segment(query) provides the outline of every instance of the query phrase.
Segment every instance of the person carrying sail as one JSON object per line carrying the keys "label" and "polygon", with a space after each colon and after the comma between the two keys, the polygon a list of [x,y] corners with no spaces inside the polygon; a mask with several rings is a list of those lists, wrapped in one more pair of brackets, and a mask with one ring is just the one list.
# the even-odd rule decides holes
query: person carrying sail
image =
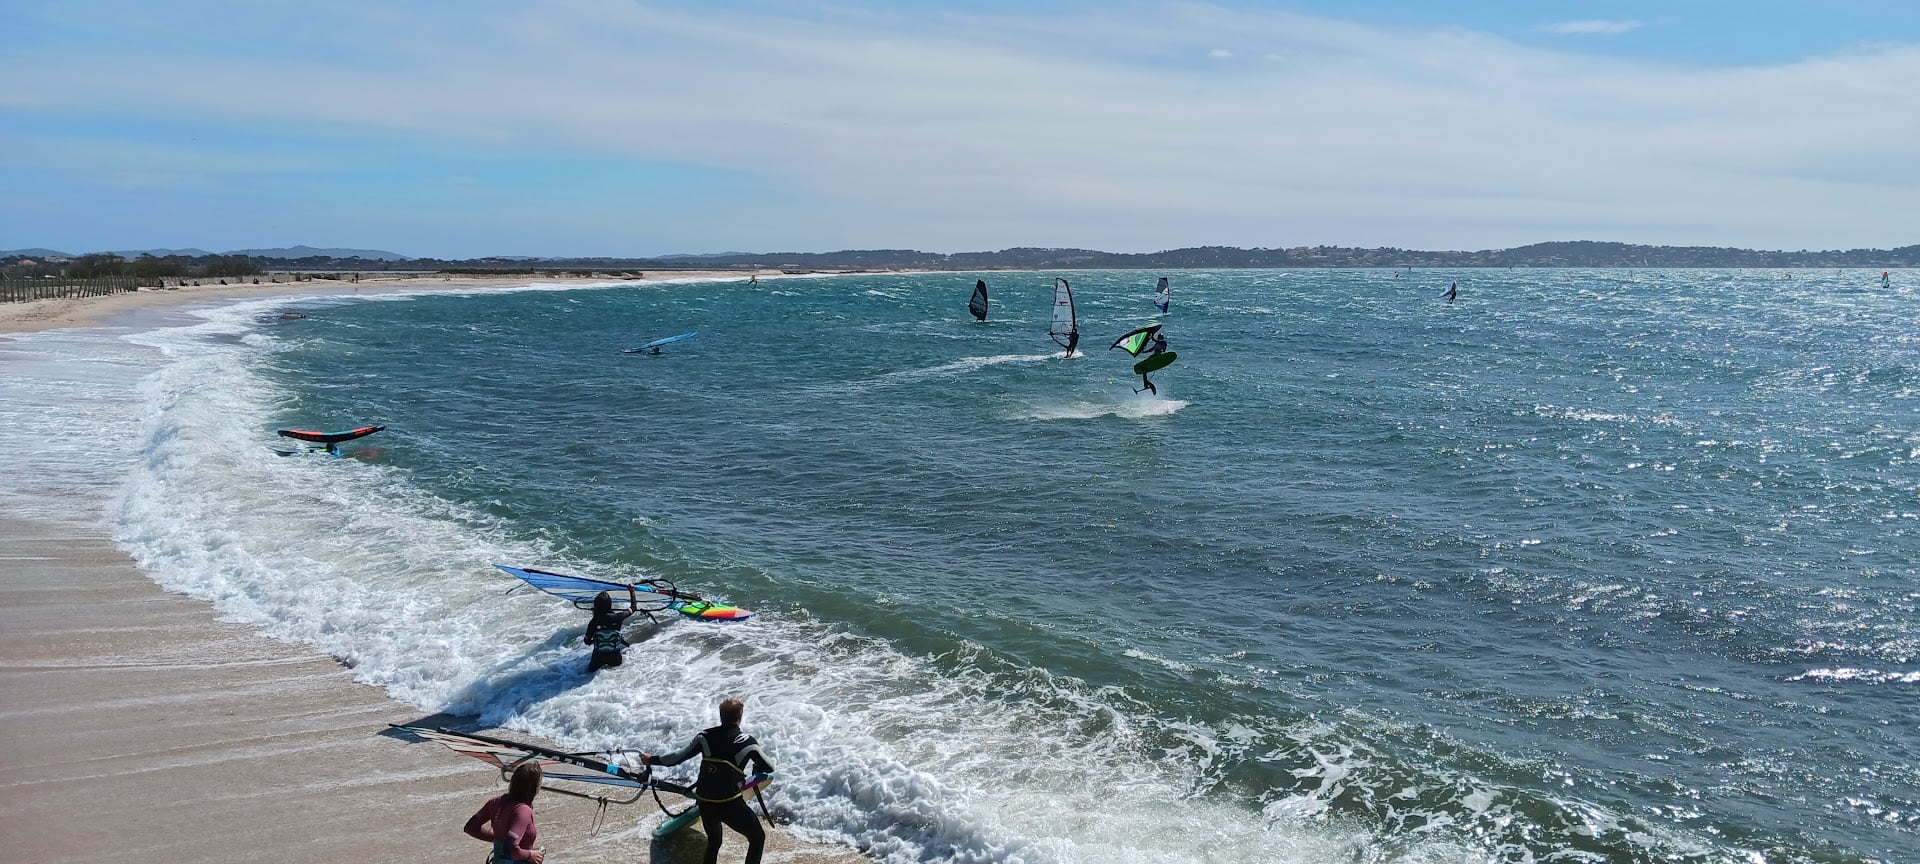
{"label": "person carrying sail", "polygon": [[[766,841],[765,831],[744,798],[743,785],[751,773],[771,773],[774,769],[754,738],[739,729],[743,714],[743,702],[729,697],[719,704],[720,725],[702,731],[685,747],[672,755],[641,754],[644,765],[677,765],[698,754],[702,759],[694,790],[700,811],[701,827],[707,838],[704,864],[716,864],[723,839],[722,824],[741,833],[749,844],[744,864],[759,864]],[[750,762],[758,771],[748,772]]]}
{"label": "person carrying sail", "polygon": [[543,775],[539,763],[530,761],[519,764],[514,770],[506,793],[488,800],[468,821],[463,830],[470,836],[493,844],[492,862],[524,861],[533,864],[543,864],[544,853],[535,847],[538,834],[531,805],[541,786]]}
{"label": "person carrying sail", "polygon": [[617,667],[623,664],[623,651],[628,645],[621,632],[627,620],[637,611],[637,595],[633,587],[628,585],[629,610],[614,612],[611,594],[606,591],[599,592],[593,600],[593,616],[588,625],[583,641],[593,647],[586,673],[590,675],[605,667]]}

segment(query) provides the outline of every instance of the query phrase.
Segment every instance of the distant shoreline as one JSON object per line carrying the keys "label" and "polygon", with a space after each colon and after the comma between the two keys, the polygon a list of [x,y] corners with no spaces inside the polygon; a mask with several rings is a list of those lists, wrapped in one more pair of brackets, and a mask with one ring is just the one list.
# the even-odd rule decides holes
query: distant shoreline
{"label": "distant shoreline", "polygon": [[[260,269],[280,272],[430,272],[451,275],[541,275],[550,273],[693,272],[745,275],[754,272],[974,272],[1016,270],[1419,268],[1649,268],[1656,269],[1751,268],[1794,269],[1847,268],[1886,270],[1920,267],[1920,244],[1888,249],[1811,250],[1789,251],[1697,246],[1659,246],[1597,241],[1563,241],[1479,251],[1414,250],[1386,247],[1303,246],[1264,248],[1200,246],[1141,253],[1119,253],[1080,248],[1016,247],[992,251],[937,253],[908,249],[878,249],[823,252],[764,252],[662,257],[480,257],[465,259],[411,258],[392,253],[396,258],[245,256]],[[22,252],[51,250],[0,251],[0,269],[21,269]],[[186,263],[223,257],[211,256],[168,259]],[[43,257],[33,265],[44,269],[50,262]]]}
{"label": "distant shoreline", "polygon": [[258,284],[230,276],[223,285],[215,278],[188,279],[186,287],[150,288],[92,297],[73,297],[0,303],[0,335],[63,329],[107,326],[126,315],[178,306],[248,298],[331,296],[356,293],[377,294],[384,293],[435,292],[514,287],[536,282],[587,285],[709,279],[743,281],[751,277],[779,277],[779,271],[663,271],[636,277],[574,277],[551,274],[483,276],[459,276],[431,274],[359,273],[357,280],[271,281],[273,274],[263,274]]}

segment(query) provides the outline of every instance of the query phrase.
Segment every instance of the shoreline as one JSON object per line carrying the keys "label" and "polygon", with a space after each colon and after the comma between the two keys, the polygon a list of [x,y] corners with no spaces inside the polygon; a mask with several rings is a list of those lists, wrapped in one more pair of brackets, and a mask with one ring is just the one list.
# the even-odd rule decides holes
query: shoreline
{"label": "shoreline", "polygon": [[350,296],[355,293],[426,293],[510,287],[533,284],[600,285],[717,281],[778,278],[784,275],[780,270],[716,271],[657,271],[638,277],[533,275],[487,276],[364,274],[355,282],[326,280],[203,285],[161,289],[147,288],[105,296],[48,299],[0,303],[0,336],[54,330],[111,326],[114,320],[130,314],[207,303],[258,298],[313,296]]}
{"label": "shoreline", "polygon": [[[346,664],[310,646],[274,640],[222,615],[205,600],[165,591],[120,548],[97,518],[78,522],[0,512],[0,560],[10,565],[0,585],[0,686],[10,697],[0,705],[0,803],[23,830],[8,833],[17,857],[39,862],[111,862],[164,859],[216,862],[358,860],[369,861],[480,860],[486,846],[460,833],[466,818],[505,785],[489,767],[431,742],[410,742],[388,731],[388,723],[462,726],[462,718],[428,714],[354,678]],[[536,802],[542,845],[557,862],[675,864],[700,860],[705,841],[697,826],[656,842],[650,832],[662,817],[651,798],[601,812],[596,804],[547,793]],[[0,335],[107,326],[137,314],[257,297],[338,295],[350,283],[300,282],[194,287],[0,305]],[[358,285],[369,293],[479,289],[542,283],[602,284],[622,279],[477,277],[453,279],[363,279]],[[808,842],[777,826],[768,830],[767,862],[854,864],[869,860],[852,848]],[[680,273],[635,281],[746,279],[746,273]],[[721,860],[740,861],[746,843],[729,835]]]}

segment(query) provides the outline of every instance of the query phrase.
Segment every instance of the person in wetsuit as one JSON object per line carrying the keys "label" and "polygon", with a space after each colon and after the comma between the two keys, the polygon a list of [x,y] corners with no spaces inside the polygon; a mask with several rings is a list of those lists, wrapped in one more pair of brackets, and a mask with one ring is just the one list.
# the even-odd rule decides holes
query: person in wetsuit
{"label": "person in wetsuit", "polygon": [[[743,713],[743,702],[729,697],[721,702],[719,708],[720,725],[702,731],[682,750],[668,755],[642,754],[642,764],[673,766],[699,754],[702,758],[695,789],[702,829],[707,837],[704,864],[716,864],[723,839],[722,824],[742,833],[749,845],[744,864],[759,864],[765,843],[765,832],[744,796],[741,785],[752,773],[771,773],[774,769],[754,738],[739,729]],[[757,770],[749,771],[750,762]]]}
{"label": "person in wetsuit", "polygon": [[[1167,351],[1167,341],[1163,333],[1156,332],[1149,349],[1149,356],[1155,356]],[[1143,388],[1157,396],[1157,387],[1151,382],[1146,373],[1141,373]]]}
{"label": "person in wetsuit", "polygon": [[1452,303],[1457,297],[1457,280],[1450,285],[1449,290],[1442,295],[1447,302]]}
{"label": "person in wetsuit", "polygon": [[623,651],[628,645],[621,632],[626,622],[637,610],[637,597],[633,588],[629,585],[629,610],[614,612],[612,598],[609,592],[603,591],[594,597],[593,616],[589,623],[583,640],[593,648],[586,672],[590,675],[605,667],[617,667],[623,664]]}
{"label": "person in wetsuit", "polygon": [[524,861],[533,864],[543,864],[545,854],[535,847],[538,832],[533,817],[532,802],[539,791],[543,776],[539,763],[527,762],[516,767],[510,779],[508,791],[504,794],[488,800],[466,823],[463,831],[470,836],[493,844],[493,854],[489,860],[497,863]]}

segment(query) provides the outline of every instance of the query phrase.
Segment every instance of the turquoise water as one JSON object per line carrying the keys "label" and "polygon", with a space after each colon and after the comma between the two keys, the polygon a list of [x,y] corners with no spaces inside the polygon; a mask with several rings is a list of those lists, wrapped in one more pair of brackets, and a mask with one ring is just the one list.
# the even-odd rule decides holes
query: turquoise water
{"label": "turquoise water", "polygon": [[[149,568],[218,571],[186,589],[242,598],[262,628],[333,650],[401,698],[588,744],[691,732],[718,695],[739,694],[789,779],[780,798],[799,831],[896,860],[1101,860],[1894,862],[1920,859],[1920,626],[1914,622],[1920,501],[1920,339],[1913,293],[1849,271],[1174,272],[1171,314],[1153,313],[1150,272],[1072,272],[1085,355],[1067,360],[1045,336],[1053,273],[889,275],[411,297],[387,302],[312,304],[304,321],[245,322],[216,399],[181,380],[151,435],[186,437],[241,426],[246,454],[150,468],[121,516]],[[581,684],[572,614],[504,591],[487,559],[582,572],[663,576],[762,613],[745,626],[670,624],[638,639],[626,669]],[[277,426],[338,427],[386,423],[351,459],[280,460],[254,454]],[[1158,320],[1180,358],[1144,395],[1114,337]],[[207,544],[207,521],[261,519],[231,529],[247,563],[221,565],[167,549]],[[226,517],[199,512],[196,494],[281,483]],[[298,566],[320,566],[337,587],[283,598]],[[621,356],[619,349],[694,328],[700,334],[658,356]],[[975,277],[993,289],[990,321],[971,322],[964,306]],[[305,557],[268,560],[267,523]],[[1435,299],[1456,278],[1460,300]]]}

